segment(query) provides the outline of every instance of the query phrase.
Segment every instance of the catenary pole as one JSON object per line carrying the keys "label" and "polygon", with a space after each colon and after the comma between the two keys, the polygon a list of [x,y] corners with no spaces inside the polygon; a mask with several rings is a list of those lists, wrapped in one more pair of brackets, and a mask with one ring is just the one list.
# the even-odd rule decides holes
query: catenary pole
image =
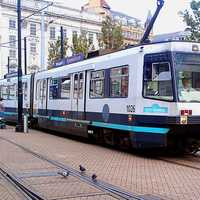
{"label": "catenary pole", "polygon": [[18,76],[18,122],[16,128],[16,132],[23,132],[24,127],[23,124],[23,101],[22,84],[22,68],[21,63],[22,65],[21,52],[22,48],[21,47],[21,0],[17,0],[17,14],[18,32],[18,71],[17,72]]}
{"label": "catenary pole", "polygon": [[27,39],[28,38],[24,37],[24,73],[26,76],[27,72]]}

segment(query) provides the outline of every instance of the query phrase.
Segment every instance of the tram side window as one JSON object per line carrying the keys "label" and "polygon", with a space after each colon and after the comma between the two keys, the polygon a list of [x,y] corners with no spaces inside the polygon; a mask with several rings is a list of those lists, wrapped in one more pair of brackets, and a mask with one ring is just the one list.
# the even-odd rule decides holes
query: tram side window
{"label": "tram side window", "polygon": [[71,82],[70,76],[68,76],[61,79],[61,99],[69,99],[70,98],[70,94]]}
{"label": "tram side window", "polygon": [[53,78],[50,80],[49,91],[49,99],[59,99],[59,79],[57,78]]}
{"label": "tram side window", "polygon": [[83,90],[84,80],[83,73],[80,73],[79,76],[79,96],[78,94],[80,100],[81,99],[83,98]]}
{"label": "tram side window", "polygon": [[120,67],[116,67],[111,69],[110,72],[110,97],[127,97],[128,95],[128,81],[129,75],[128,66],[124,66]]}
{"label": "tram side window", "polygon": [[4,85],[2,87],[2,97],[4,100],[8,100],[9,93],[8,88],[8,86]]}
{"label": "tram side window", "polygon": [[24,100],[27,100],[27,82],[23,82],[23,90]]}
{"label": "tram side window", "polygon": [[73,94],[74,99],[77,99],[78,97],[78,74],[75,74],[74,77],[74,96]]}
{"label": "tram side window", "polygon": [[104,70],[100,70],[98,71],[93,71],[91,72],[90,89],[90,98],[103,98],[104,96],[104,92],[105,78],[105,74]]}
{"label": "tram side window", "polygon": [[144,96],[150,98],[165,100],[173,100],[172,83],[171,73],[170,68],[170,64],[167,62],[161,62],[159,63],[147,63],[145,64],[144,75]]}
{"label": "tram side window", "polygon": [[11,100],[15,100],[16,98],[16,84],[12,84],[14,85],[9,85],[8,88],[8,99]]}
{"label": "tram side window", "polygon": [[46,84],[47,81],[45,80],[41,80],[40,85],[40,99],[45,99],[46,97],[46,86],[47,82]]}

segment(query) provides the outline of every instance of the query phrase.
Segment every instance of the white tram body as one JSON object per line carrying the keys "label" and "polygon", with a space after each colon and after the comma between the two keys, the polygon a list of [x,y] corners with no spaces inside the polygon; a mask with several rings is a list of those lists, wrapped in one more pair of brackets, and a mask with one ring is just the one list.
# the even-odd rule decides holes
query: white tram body
{"label": "white tram body", "polygon": [[[115,145],[128,145],[136,148],[167,147],[171,141],[184,141],[191,138],[199,142],[199,135],[196,130],[200,124],[200,43],[178,42],[167,42],[142,45],[102,56],[97,57],[35,74],[25,76],[22,80],[27,80],[28,84],[26,97],[30,99],[24,102],[24,108],[28,105],[30,118],[35,119],[40,127],[80,136],[87,137],[93,137],[100,141]],[[9,112],[14,106],[16,113],[17,100],[10,99],[6,100],[2,89],[4,85],[11,82],[16,84],[17,78],[4,79],[0,81],[1,87],[1,94],[5,101],[5,112]]]}
{"label": "white tram body", "polygon": [[[3,115],[6,119],[7,121],[12,122],[16,122],[17,120],[17,109],[18,105],[17,96],[17,86],[18,82],[17,77],[12,77],[12,75],[9,77],[8,77],[5,79],[0,80],[0,94],[4,104],[4,111]],[[31,75],[25,75],[27,76],[23,76],[22,80],[23,96],[23,108],[24,113],[30,113],[31,105]]]}

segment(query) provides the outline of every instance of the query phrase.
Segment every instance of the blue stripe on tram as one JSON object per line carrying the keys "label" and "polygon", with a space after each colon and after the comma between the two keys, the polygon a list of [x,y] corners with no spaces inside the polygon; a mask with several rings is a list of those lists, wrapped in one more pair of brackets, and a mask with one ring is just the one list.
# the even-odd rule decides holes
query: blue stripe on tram
{"label": "blue stripe on tram", "polygon": [[[141,133],[151,133],[162,134],[166,134],[168,133],[170,129],[169,128],[165,128],[149,127],[137,126],[133,126],[117,124],[110,123],[98,122],[93,122],[95,121],[91,122],[91,125],[97,127],[109,128],[111,129],[122,130],[134,132]],[[59,121],[64,122],[70,121],[70,119],[67,119],[62,117],[46,116],[49,120],[55,121]],[[9,115],[15,115],[18,113],[14,112],[3,112],[0,114]],[[84,122],[84,120],[81,120],[81,122]],[[45,116],[41,116],[39,117],[43,117]],[[75,118],[74,121],[76,121]],[[88,123],[89,125],[89,122]]]}
{"label": "blue stripe on tram", "polygon": [[92,122],[92,126],[108,128],[120,130],[124,130],[129,131],[145,133],[151,133],[166,134],[168,133],[170,129],[168,128],[160,128],[150,127],[134,126],[123,125],[108,123],[96,122]]}

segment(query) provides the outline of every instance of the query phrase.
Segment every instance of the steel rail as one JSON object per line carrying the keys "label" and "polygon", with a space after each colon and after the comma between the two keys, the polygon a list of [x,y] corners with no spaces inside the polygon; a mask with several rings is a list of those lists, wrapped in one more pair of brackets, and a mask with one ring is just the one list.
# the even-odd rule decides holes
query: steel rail
{"label": "steel rail", "polygon": [[0,168],[0,174],[3,178],[5,180],[15,187],[27,200],[45,200],[45,199],[41,197],[30,189],[25,186],[19,178],[17,178],[12,174],[6,170],[1,167]]}
{"label": "steel rail", "polygon": [[[92,180],[91,177],[85,174],[80,173],[79,171],[74,169],[59,162],[51,159],[41,154],[35,152],[31,150],[24,146],[5,138],[0,136],[0,139],[4,140],[20,148],[26,152],[29,153],[34,156],[55,166],[61,169],[69,172],[70,174],[71,175],[92,186],[96,187],[96,188],[104,191],[114,195],[115,198],[116,196],[121,199],[132,200],[146,200],[146,198],[132,193],[122,189],[118,187],[100,180],[95,180],[97,181]],[[156,199],[158,200],[157,196]],[[150,199],[153,200],[153,198]]]}

